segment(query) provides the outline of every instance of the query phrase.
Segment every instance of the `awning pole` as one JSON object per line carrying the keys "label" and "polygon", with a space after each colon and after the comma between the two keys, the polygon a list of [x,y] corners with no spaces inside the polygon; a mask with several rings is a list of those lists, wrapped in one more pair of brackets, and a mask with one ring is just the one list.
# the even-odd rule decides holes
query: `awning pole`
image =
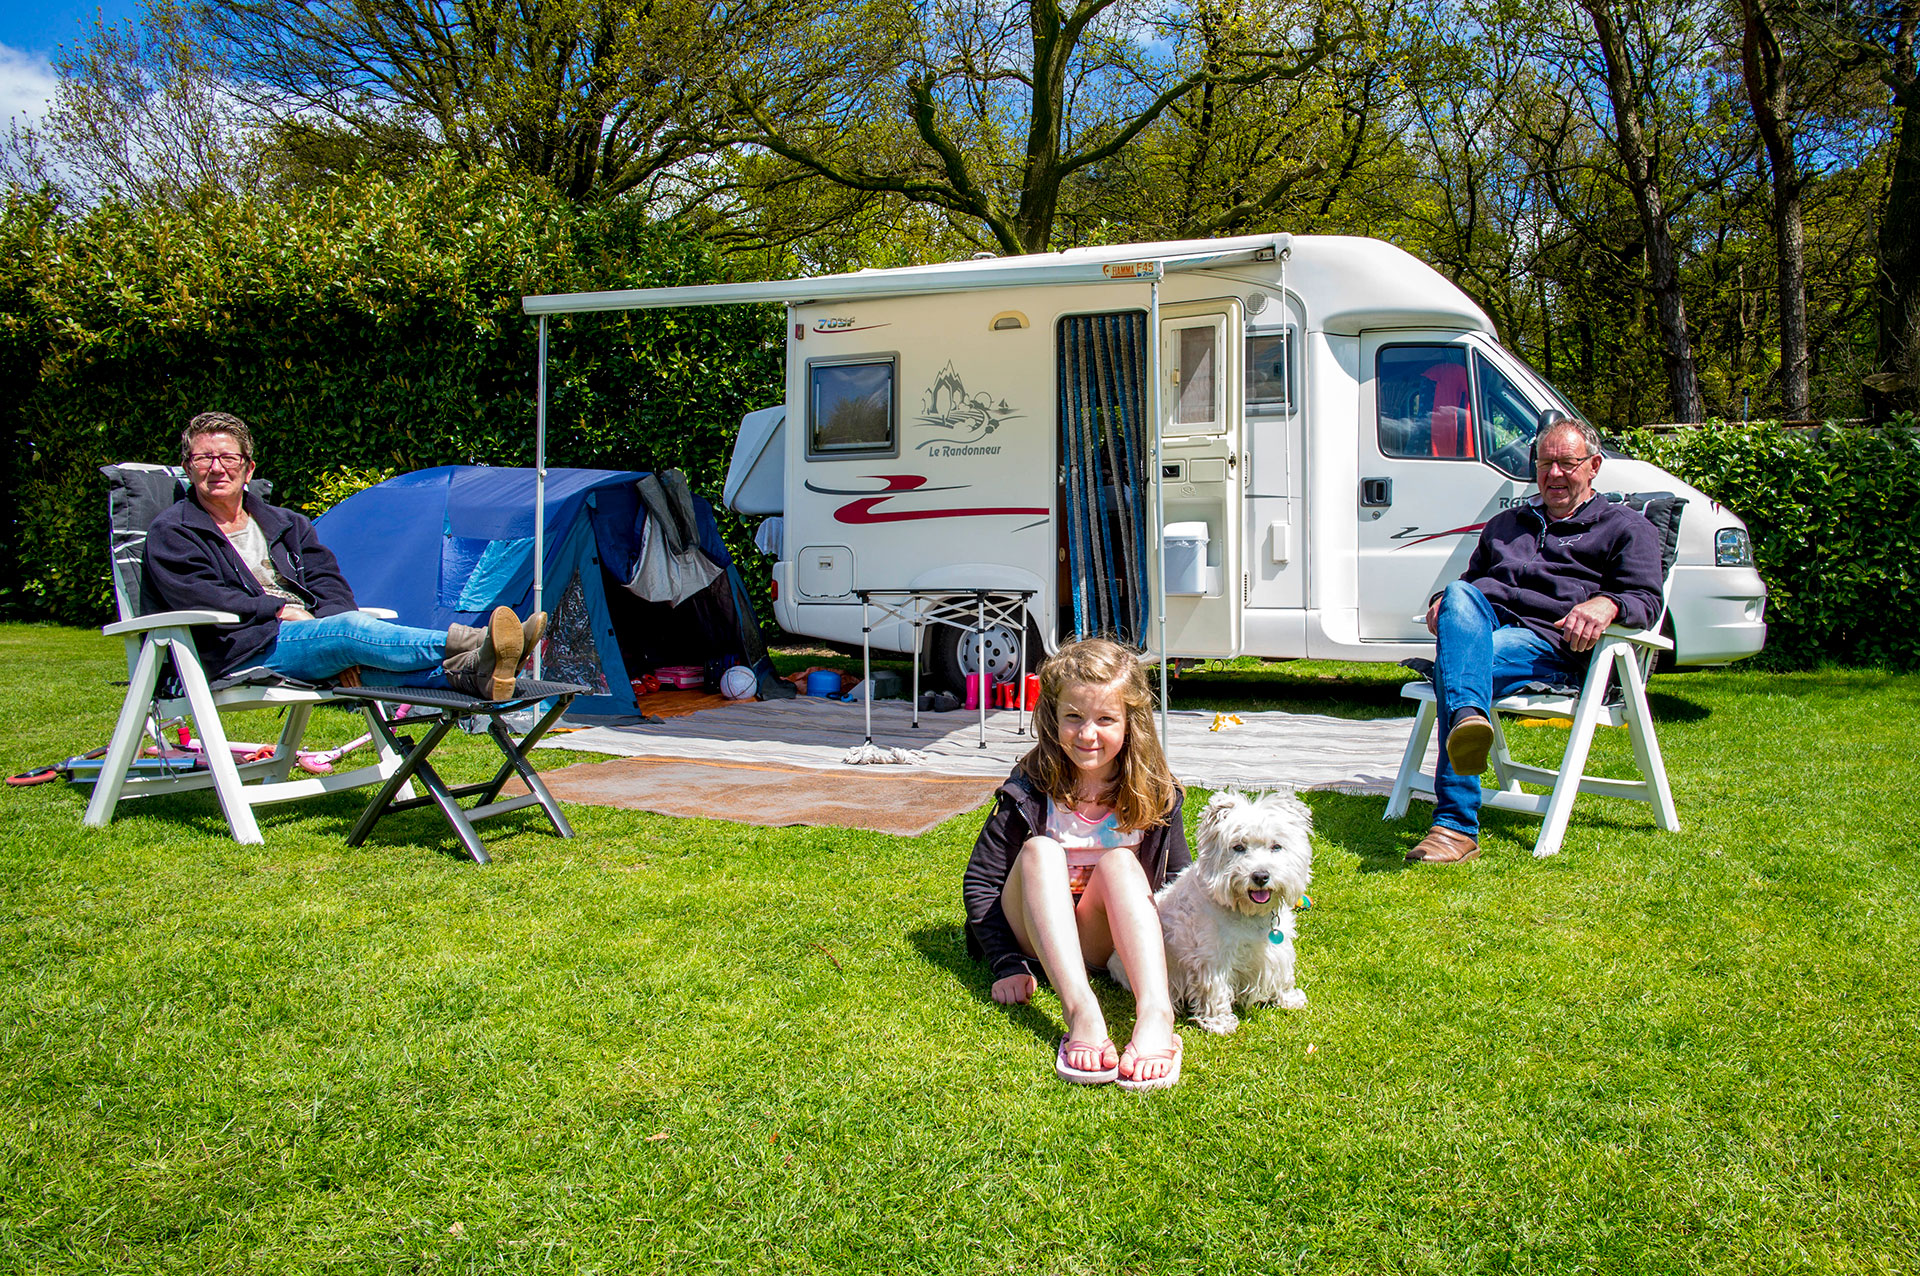
{"label": "awning pole", "polygon": [[1163,751],[1168,749],[1168,679],[1166,645],[1166,597],[1164,587],[1164,552],[1162,546],[1165,522],[1162,477],[1162,372],[1160,364],[1161,346],[1157,276],[1149,284],[1148,366],[1152,388],[1149,396],[1153,425],[1151,477],[1155,500],[1155,525],[1150,543],[1154,557],[1149,570],[1152,598],[1157,602],[1160,696],[1160,733]]}
{"label": "awning pole", "polygon": [[[543,313],[538,322],[536,450],[535,551],[533,566],[533,609],[536,613],[543,610],[544,537],[544,487],[546,475],[547,383],[548,319]],[[536,680],[542,677],[541,651],[537,647],[534,654],[533,675]]]}

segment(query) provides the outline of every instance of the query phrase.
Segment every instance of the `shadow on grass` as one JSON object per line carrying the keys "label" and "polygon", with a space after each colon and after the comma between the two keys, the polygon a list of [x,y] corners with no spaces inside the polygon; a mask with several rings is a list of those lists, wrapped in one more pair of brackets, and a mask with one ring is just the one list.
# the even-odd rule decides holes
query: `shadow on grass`
{"label": "shadow on grass", "polygon": [[[950,974],[956,983],[982,1002],[992,1004],[992,980],[986,966],[968,955],[962,926],[952,924],[923,926],[909,933],[908,938],[929,964]],[[1125,1039],[1116,1032],[1116,1024],[1131,1023],[1133,1016],[1133,997],[1101,973],[1092,979],[1092,987],[1098,998],[1111,1035],[1119,1042]],[[1065,1026],[1031,1002],[1021,1005],[997,1007],[1005,1011],[1013,1024],[1031,1033],[1040,1042],[1050,1047],[1057,1045]]]}
{"label": "shadow on grass", "polygon": [[1314,836],[1322,843],[1357,856],[1362,873],[1397,872],[1408,869],[1404,854],[1427,833],[1429,823],[1416,808],[1403,820],[1389,822],[1382,819],[1387,799],[1383,796],[1360,795],[1323,791],[1306,791],[1299,795],[1314,814]]}
{"label": "shadow on grass", "polygon": [[[346,847],[346,839],[377,790],[369,785],[363,789],[329,794],[253,810],[263,841],[269,845],[296,829],[306,829],[338,841],[342,850],[438,853],[460,863],[474,863],[453,828],[436,806],[428,805],[382,815],[359,848]],[[183,833],[216,840],[230,839],[233,831],[211,789],[199,792],[151,795],[140,799],[140,812],[179,826]],[[485,821],[475,827],[487,848],[519,839],[524,835],[556,837],[553,827],[539,808],[530,806],[499,821]]]}
{"label": "shadow on grass", "polygon": [[1168,687],[1172,708],[1229,708],[1314,714],[1359,719],[1409,715],[1412,711],[1399,696],[1399,683],[1362,682],[1335,678],[1292,678],[1277,672],[1266,676],[1256,673],[1212,674],[1187,674]]}
{"label": "shadow on grass", "polygon": [[1648,693],[1648,704],[1653,714],[1656,727],[1662,722],[1696,722],[1711,717],[1711,710],[1696,701],[1669,693],[1650,689]]}

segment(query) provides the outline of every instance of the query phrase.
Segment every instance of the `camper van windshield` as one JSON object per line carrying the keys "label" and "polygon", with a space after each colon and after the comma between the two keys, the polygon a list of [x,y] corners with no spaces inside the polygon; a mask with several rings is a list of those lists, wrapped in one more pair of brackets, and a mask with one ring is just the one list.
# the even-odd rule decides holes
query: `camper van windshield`
{"label": "camper van windshield", "polygon": [[1553,405],[1578,420],[1585,422],[1589,420],[1557,386],[1543,375],[1524,358],[1510,349],[1503,348],[1510,359],[1517,363],[1531,379],[1536,389],[1543,393]]}
{"label": "camper van windshield", "polygon": [[1487,435],[1487,457],[1496,467],[1517,478],[1532,478],[1530,447],[1538,425],[1539,411],[1533,398],[1483,354],[1476,354],[1480,416]]}

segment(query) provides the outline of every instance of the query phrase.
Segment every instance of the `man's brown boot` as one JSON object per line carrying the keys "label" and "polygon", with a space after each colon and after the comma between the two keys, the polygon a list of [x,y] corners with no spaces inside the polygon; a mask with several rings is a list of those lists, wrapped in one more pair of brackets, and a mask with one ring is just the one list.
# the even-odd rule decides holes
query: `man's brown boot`
{"label": "man's brown boot", "polygon": [[1481,853],[1475,838],[1443,826],[1434,825],[1429,832],[1405,857],[1408,862],[1441,863],[1459,863],[1475,858]]}
{"label": "man's brown boot", "polygon": [[1487,717],[1475,710],[1469,709],[1457,713],[1444,743],[1450,764],[1455,774],[1464,777],[1478,777],[1485,771],[1493,739],[1493,728]]}

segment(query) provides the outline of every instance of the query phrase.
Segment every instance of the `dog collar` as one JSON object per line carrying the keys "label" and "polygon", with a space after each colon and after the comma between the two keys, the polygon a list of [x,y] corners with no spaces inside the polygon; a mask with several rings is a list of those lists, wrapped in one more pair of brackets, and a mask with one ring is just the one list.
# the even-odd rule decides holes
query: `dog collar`
{"label": "dog collar", "polygon": [[[1276,945],[1285,944],[1287,937],[1278,926],[1278,914],[1276,912],[1273,925],[1269,932],[1268,938],[1270,943]],[[1302,910],[1311,907],[1311,899],[1303,893],[1296,907]]]}

